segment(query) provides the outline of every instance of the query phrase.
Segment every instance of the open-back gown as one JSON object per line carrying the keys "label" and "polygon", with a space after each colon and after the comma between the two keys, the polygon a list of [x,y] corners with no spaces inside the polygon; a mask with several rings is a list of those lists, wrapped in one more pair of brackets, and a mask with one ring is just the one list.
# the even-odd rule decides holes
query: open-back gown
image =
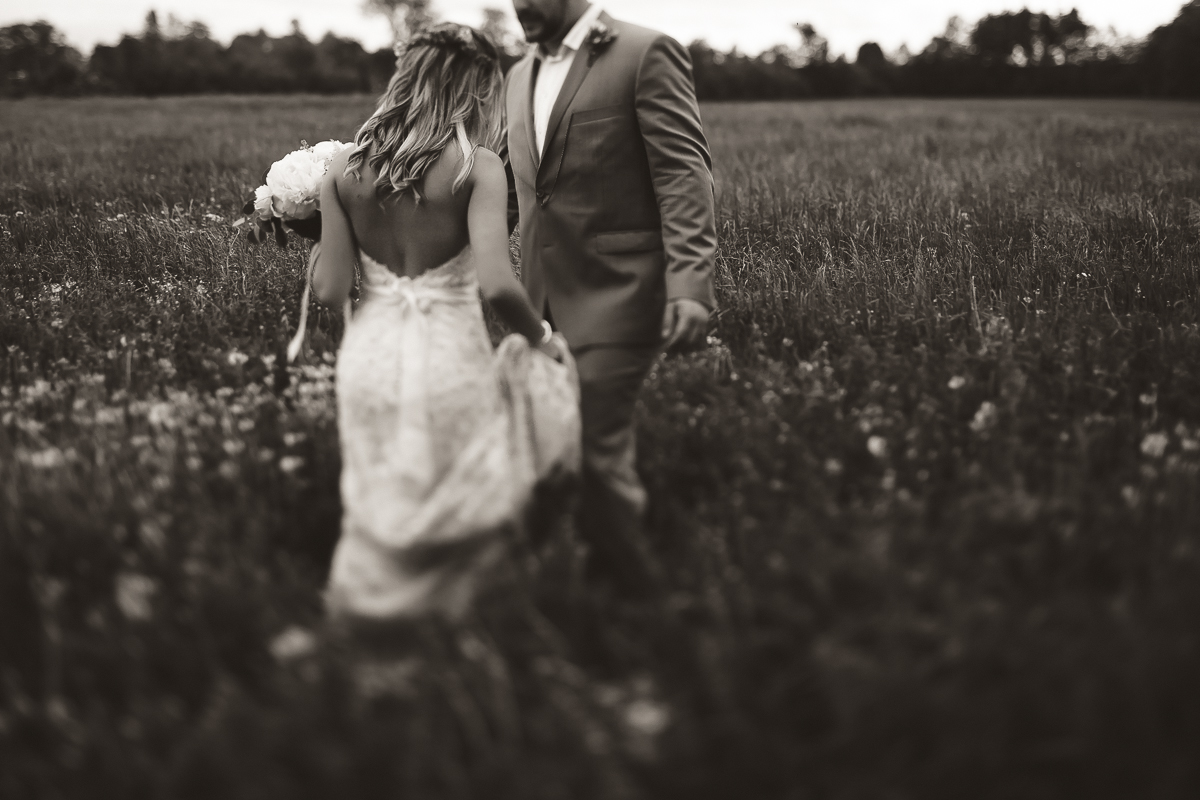
{"label": "open-back gown", "polygon": [[326,598],[331,613],[387,619],[435,614],[456,617],[465,611],[480,580],[503,553],[507,533],[522,516],[536,483],[555,472],[577,472],[581,458],[578,379],[563,341],[564,364],[560,364],[531,347],[525,338],[514,333],[493,350],[486,330],[470,247],[454,259],[414,279],[400,276],[361,253],[361,301],[347,327],[337,362],[338,418],[342,457],[343,528],[333,561]]}

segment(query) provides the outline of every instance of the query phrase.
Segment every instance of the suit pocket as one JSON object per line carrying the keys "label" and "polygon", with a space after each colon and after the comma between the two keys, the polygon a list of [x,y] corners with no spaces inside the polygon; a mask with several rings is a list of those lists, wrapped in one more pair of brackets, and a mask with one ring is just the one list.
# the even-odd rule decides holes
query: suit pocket
{"label": "suit pocket", "polygon": [[570,122],[571,127],[612,119],[629,116],[625,105],[613,105],[599,108],[573,112]]}
{"label": "suit pocket", "polygon": [[661,231],[655,230],[643,230],[639,231],[621,231],[597,234],[592,238],[597,253],[604,254],[617,254],[647,252],[662,249],[663,245]]}

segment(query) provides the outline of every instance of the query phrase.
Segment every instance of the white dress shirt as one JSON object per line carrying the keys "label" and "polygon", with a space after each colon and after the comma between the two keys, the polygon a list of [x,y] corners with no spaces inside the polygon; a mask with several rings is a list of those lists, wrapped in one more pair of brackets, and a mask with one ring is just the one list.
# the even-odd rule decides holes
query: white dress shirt
{"label": "white dress shirt", "polygon": [[570,30],[556,53],[550,54],[541,49],[541,62],[534,89],[533,111],[536,142],[539,156],[544,150],[550,119],[555,104],[578,52],[584,44],[591,27],[598,19],[603,10],[599,4],[593,3]]}

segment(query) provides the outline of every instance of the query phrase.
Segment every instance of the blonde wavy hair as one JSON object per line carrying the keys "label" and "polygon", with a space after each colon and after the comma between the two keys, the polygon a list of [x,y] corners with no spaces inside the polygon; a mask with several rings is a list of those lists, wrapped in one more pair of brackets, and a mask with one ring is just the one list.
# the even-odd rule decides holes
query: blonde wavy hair
{"label": "blonde wavy hair", "polygon": [[420,31],[398,53],[397,68],[374,114],[364,124],[355,138],[355,148],[348,159],[345,175],[361,179],[361,168],[364,162],[377,171],[376,192],[380,201],[412,190],[419,204],[421,197],[418,185],[429,168],[453,141],[462,149],[464,163],[452,187],[457,193],[473,169],[476,147],[483,146],[496,151],[504,129],[500,98],[503,82],[498,49],[485,35],[465,25],[443,24]]}

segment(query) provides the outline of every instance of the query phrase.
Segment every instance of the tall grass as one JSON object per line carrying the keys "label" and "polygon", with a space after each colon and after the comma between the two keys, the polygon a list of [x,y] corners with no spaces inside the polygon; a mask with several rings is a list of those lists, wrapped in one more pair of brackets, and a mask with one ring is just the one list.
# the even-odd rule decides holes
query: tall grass
{"label": "tall grass", "polygon": [[416,797],[1190,797],[1200,786],[1192,756],[1200,743],[1200,178],[1200,106],[1162,103],[892,101],[705,107],[718,181],[720,313],[707,351],[657,365],[638,411],[642,470],[652,494],[649,549],[666,578],[660,599],[633,599],[582,579],[582,550],[567,528],[535,547],[522,541],[466,626],[417,630],[404,659],[322,632],[319,592],[339,517],[331,366],[341,324],[322,312],[307,366],[286,369],[279,356],[297,318],[302,253],[244,244],[227,225],[269,162],[302,139],[348,138],[371,107],[366,98],[33,101],[0,105],[0,672],[0,795],[18,797],[315,797],[393,794]]}

